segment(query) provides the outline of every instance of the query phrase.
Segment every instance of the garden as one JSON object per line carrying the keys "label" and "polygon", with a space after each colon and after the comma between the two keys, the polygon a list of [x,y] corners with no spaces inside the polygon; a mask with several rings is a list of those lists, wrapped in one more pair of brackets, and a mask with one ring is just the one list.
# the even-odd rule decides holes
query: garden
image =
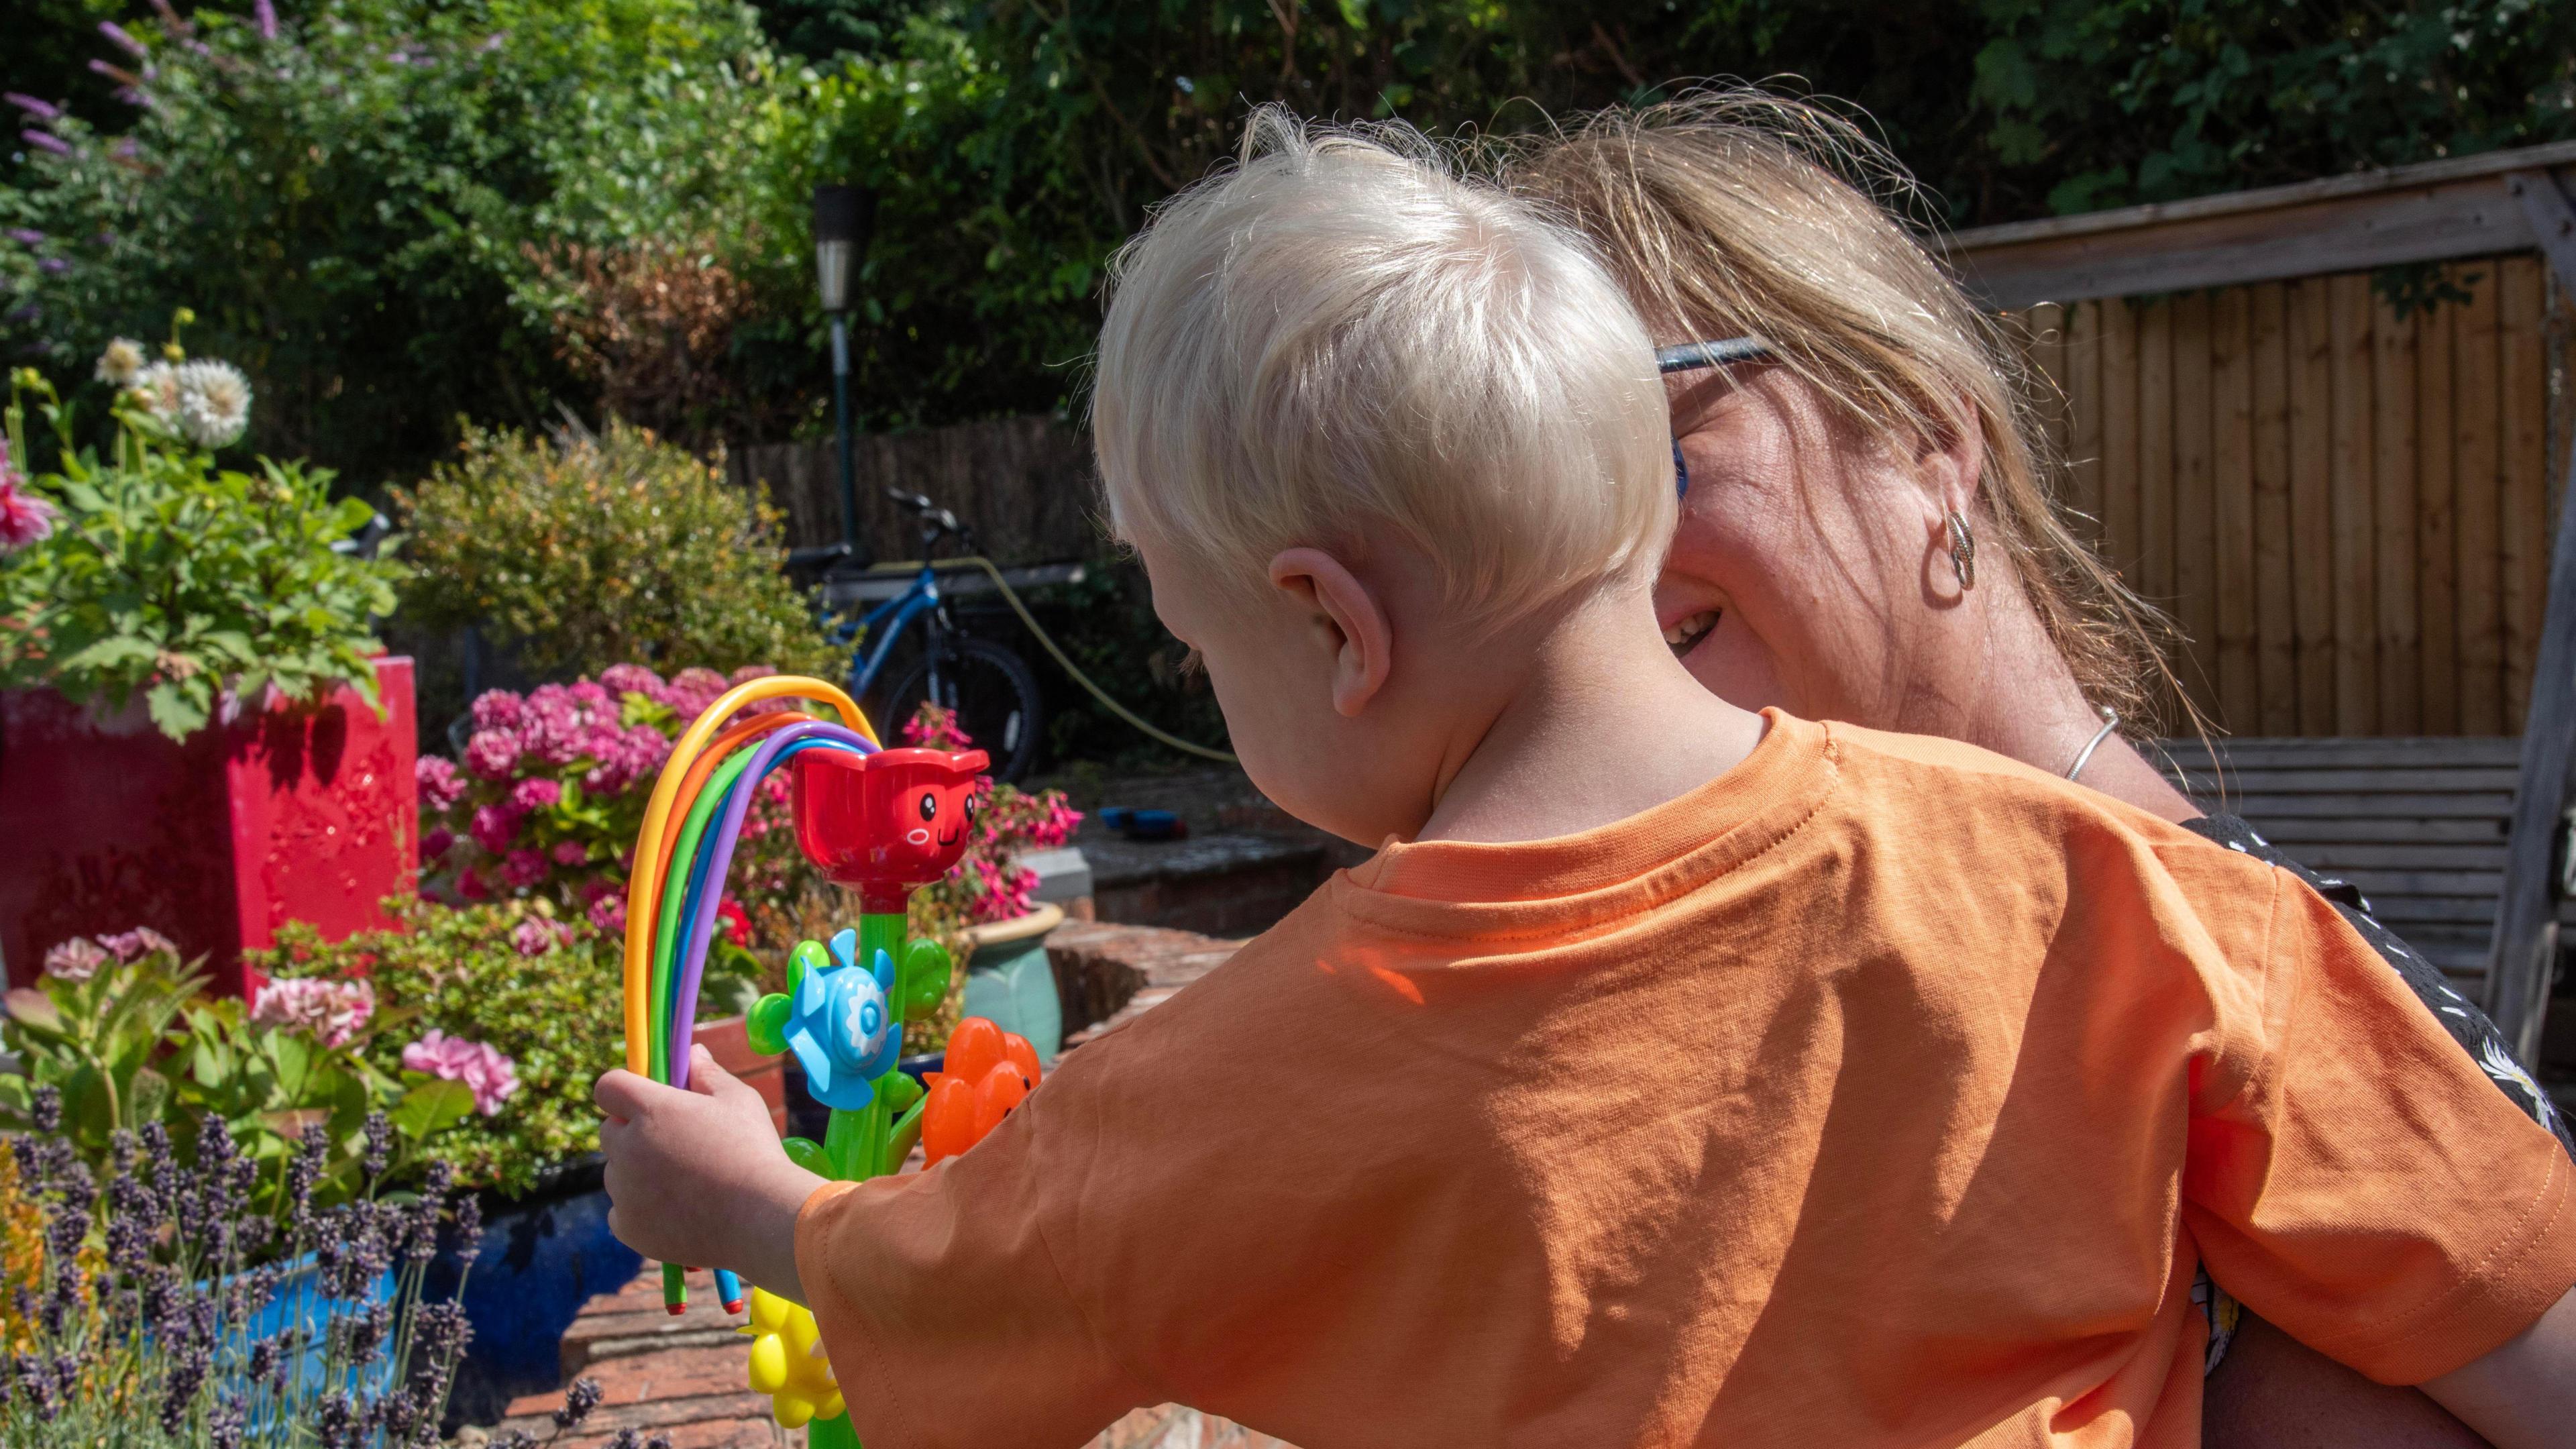
{"label": "garden", "polygon": [[[15,138],[0,167],[0,962],[0,1442],[48,1446],[435,1445],[493,1423],[512,1399],[554,1387],[573,1313],[642,1266],[606,1232],[591,1084],[634,1036],[632,944],[704,907],[703,961],[656,1029],[705,1042],[808,1139],[835,1109],[782,1028],[800,987],[868,962],[829,946],[861,909],[800,833],[794,766],[700,770],[730,868],[688,874],[716,827],[682,825],[664,795],[708,745],[808,728],[787,678],[845,682],[870,639],[818,596],[780,500],[727,464],[740,449],[1035,418],[1076,436],[1104,268],[1154,203],[1222,158],[1253,101],[1507,140],[1555,111],[1670,94],[1663,76],[1787,73],[1850,102],[1929,183],[1903,200],[1929,226],[2017,220],[2570,136],[2576,6],[2393,6],[2359,20],[2256,7],[2001,0],[1908,10],[1784,4],[970,4],[936,0],[252,0],[248,5],[32,0],[0,66]],[[1165,743],[1228,759],[1214,702],[1155,621],[1139,572],[1093,529],[1073,546],[1023,608],[968,622],[1034,661],[1047,715],[1024,780],[967,771],[968,833],[877,933],[899,1014],[873,1151],[958,1151],[998,1070],[1023,1090],[1100,1008],[1043,948],[1065,848],[1100,803],[1120,822],[1085,873],[1144,841],[1239,824],[1266,804]],[[888,749],[1004,753],[965,711],[882,688],[861,694]],[[815,189],[833,185],[868,199],[848,297],[827,311],[815,280]],[[550,1422],[554,1440],[597,1442],[598,1388],[576,1379]],[[1325,859],[1266,839],[1248,850],[1294,900]],[[1213,907],[1197,928],[1223,936],[1259,926]],[[827,359],[846,337],[846,398]]]}

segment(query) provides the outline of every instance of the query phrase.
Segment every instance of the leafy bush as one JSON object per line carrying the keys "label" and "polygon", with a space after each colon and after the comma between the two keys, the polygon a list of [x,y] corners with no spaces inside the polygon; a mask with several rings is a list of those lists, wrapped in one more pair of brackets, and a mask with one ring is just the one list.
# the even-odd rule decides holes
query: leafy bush
{"label": "leafy bush", "polygon": [[76,937],[49,950],[38,986],[8,991],[0,1039],[21,1063],[19,1072],[0,1073],[0,1127],[53,1134],[94,1171],[102,1172],[147,1129],[164,1133],[192,1157],[202,1157],[206,1134],[222,1126],[223,1151],[248,1163],[245,1206],[266,1218],[290,1212],[283,1167],[309,1144],[312,1175],[302,1190],[314,1203],[342,1202],[380,1180],[407,1177],[424,1144],[476,1108],[474,1091],[428,1072],[372,1066],[366,1054],[401,1014],[380,1015],[364,979],[317,993],[306,983],[270,985],[247,1013],[240,1001],[198,998],[205,979],[154,931],[139,929],[97,940]]}
{"label": "leafy bush", "polygon": [[[594,1078],[618,1060],[623,1036],[620,944],[578,920],[559,917],[543,899],[453,908],[416,900],[397,904],[398,925],[330,943],[302,922],[281,928],[276,948],[244,955],[261,969],[288,979],[370,983],[381,1006],[420,1027],[487,1045],[511,1059],[519,1086],[502,1113],[470,1116],[429,1144],[433,1157],[452,1165],[460,1181],[517,1195],[534,1188],[541,1170],[597,1149],[597,1116],[589,1097]],[[367,1049],[377,1070],[400,1070],[405,1046],[380,1036]]]}
{"label": "leafy bush", "polygon": [[726,0],[320,0],[284,20],[205,7],[135,23],[116,41],[82,36],[137,104],[64,113],[55,104],[75,83],[27,84],[25,160],[0,185],[0,223],[24,242],[0,245],[0,290],[11,294],[0,341],[69,361],[118,333],[134,334],[184,300],[203,298],[210,343],[243,363],[270,406],[254,440],[273,454],[315,457],[370,481],[413,474],[449,441],[453,417],[533,419],[549,395],[581,392],[554,355],[552,315],[523,245],[568,240],[594,246],[665,236],[727,235],[749,140],[737,134],[763,115],[742,93],[769,65],[748,12]]}
{"label": "leafy bush", "polygon": [[800,594],[781,572],[780,512],[726,481],[722,471],[638,428],[612,423],[601,436],[550,441],[524,433],[470,430],[459,463],[441,466],[416,489],[395,493],[416,572],[402,599],[409,623],[437,629],[479,625],[539,676],[597,675],[615,665],[641,662],[664,672],[761,664],[792,672],[829,671],[834,657]]}
{"label": "leafy bush", "polygon": [[[392,609],[399,564],[344,555],[333,548],[374,516],[357,500],[330,500],[330,473],[262,459],[257,475],[216,467],[207,445],[223,436],[183,400],[178,378],[192,365],[129,372],[112,405],[117,428],[111,462],[74,445],[69,412],[51,384],[29,368],[13,375],[0,487],[31,489],[51,515],[45,528],[0,571],[0,687],[51,686],[78,702],[98,697],[112,711],[141,691],[155,723],[174,739],[193,733],[230,699],[317,699],[344,682],[375,703],[373,617]],[[24,400],[32,391],[58,442],[60,472],[22,482],[11,475],[9,456],[29,457]],[[112,350],[101,371],[119,371],[125,359]]]}

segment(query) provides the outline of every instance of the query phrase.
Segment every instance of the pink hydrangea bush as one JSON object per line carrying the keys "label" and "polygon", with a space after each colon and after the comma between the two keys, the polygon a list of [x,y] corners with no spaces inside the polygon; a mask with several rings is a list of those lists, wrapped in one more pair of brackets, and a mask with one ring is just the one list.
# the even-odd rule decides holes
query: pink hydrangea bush
{"label": "pink hydrangea bush", "polygon": [[[416,774],[425,826],[421,843],[424,894],[453,903],[543,897],[605,932],[623,931],[627,861],[654,783],[679,734],[729,688],[775,671],[752,665],[727,676],[702,668],[685,669],[668,680],[642,665],[624,664],[605,669],[596,679],[540,686],[523,695],[495,689],[474,700],[461,762],[434,755],[421,757]],[[782,772],[764,781],[742,831],[734,890],[785,892],[795,883],[788,779]],[[789,701],[764,701],[744,715],[791,707]]]}

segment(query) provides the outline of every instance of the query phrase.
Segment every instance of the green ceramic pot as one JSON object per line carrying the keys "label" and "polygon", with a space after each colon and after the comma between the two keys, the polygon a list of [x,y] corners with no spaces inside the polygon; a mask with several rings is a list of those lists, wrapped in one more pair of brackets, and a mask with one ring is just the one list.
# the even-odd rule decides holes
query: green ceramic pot
{"label": "green ceramic pot", "polygon": [[1063,910],[1050,902],[1015,920],[975,925],[966,932],[973,945],[962,1003],[963,1016],[989,1018],[1005,1031],[1027,1037],[1043,1064],[1051,1064],[1062,1049],[1063,1017],[1055,979],[1045,948],[1045,937],[1065,919]]}

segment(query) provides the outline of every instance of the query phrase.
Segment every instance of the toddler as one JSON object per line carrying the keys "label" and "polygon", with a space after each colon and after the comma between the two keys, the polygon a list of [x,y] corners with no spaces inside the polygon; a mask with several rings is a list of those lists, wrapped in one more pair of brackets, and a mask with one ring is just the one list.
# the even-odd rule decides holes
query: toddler
{"label": "toddler", "polygon": [[2294,879],[2108,799],[1970,747],[1738,710],[1706,693],[1670,655],[1647,597],[1676,505],[1662,394],[1646,333],[1580,242],[1396,132],[1316,132],[1263,112],[1240,165],[1174,200],[1120,257],[1098,360],[1095,430],[1111,518],[1145,563],[1162,621],[1200,655],[1251,780],[1300,819],[1380,849],[1173,1001],[1072,1055],[980,1146],[923,1174],[827,1185],[783,1158],[756,1097],[699,1059],[692,1094],[612,1073],[600,1087],[616,1231],[649,1256],[724,1267],[812,1305],[861,1437],[871,1445],[1076,1446],[1133,1406],[1178,1400],[1304,1445],[2194,1445],[2206,1324],[2190,1293],[2199,1264],[2265,1318],[2378,1379],[2421,1383],[2499,1441],[2545,1442],[2575,1420],[2576,1210],[2566,1155],[2492,1088],[2331,908]]}

